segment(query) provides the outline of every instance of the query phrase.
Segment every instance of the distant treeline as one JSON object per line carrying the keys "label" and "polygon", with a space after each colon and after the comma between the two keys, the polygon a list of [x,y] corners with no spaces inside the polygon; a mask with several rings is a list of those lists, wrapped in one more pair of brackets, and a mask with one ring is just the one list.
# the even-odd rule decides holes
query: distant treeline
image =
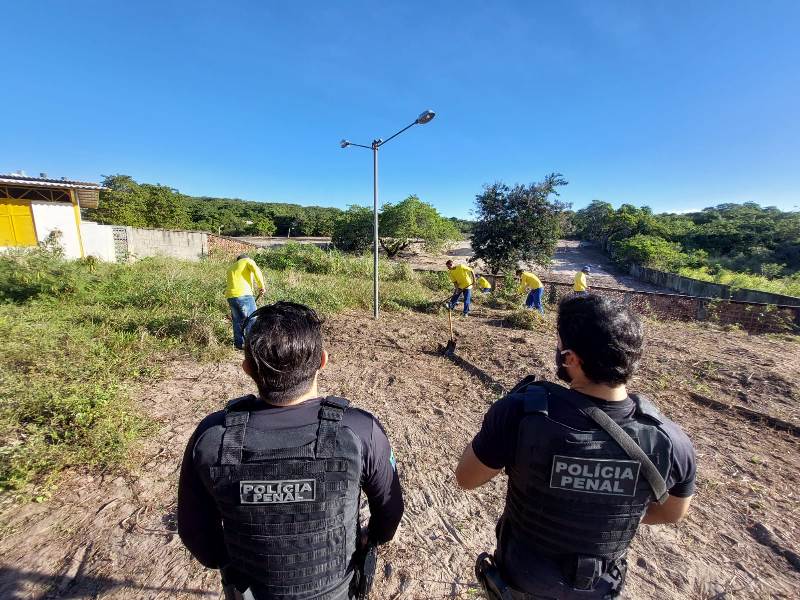
{"label": "distant treeline", "polygon": [[[142,227],[147,227],[202,230],[230,236],[251,235],[272,236],[331,236],[345,211],[334,207],[303,206],[295,204],[249,201],[232,198],[198,197],[187,196],[168,186],[138,183],[130,176],[118,174],[106,177],[102,183],[108,190],[101,193],[99,208],[87,211],[88,217],[99,222]],[[474,225],[472,221],[450,218],[451,222],[463,233],[469,233]]]}
{"label": "distant treeline", "polygon": [[800,271],[800,212],[782,211],[774,207],[762,207],[756,203],[724,204],[685,214],[655,214],[647,207],[636,207],[626,203],[616,210],[608,203],[594,200],[589,206],[576,212],[572,219],[573,235],[581,239],[597,241],[619,262],[640,264],[656,268],[675,270],[685,267],[715,267],[761,274],[771,277],[786,275]]}

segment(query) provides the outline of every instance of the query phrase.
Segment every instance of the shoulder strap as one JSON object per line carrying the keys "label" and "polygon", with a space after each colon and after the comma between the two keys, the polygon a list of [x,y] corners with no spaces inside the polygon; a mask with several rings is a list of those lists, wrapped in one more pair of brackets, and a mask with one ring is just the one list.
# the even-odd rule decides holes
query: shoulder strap
{"label": "shoulder strap", "polygon": [[640,395],[631,395],[632,400],[635,401],[637,413],[647,416],[659,424],[659,425],[663,423],[663,417],[655,406],[647,397]]}
{"label": "shoulder strap", "polygon": [[646,454],[629,434],[623,429],[604,412],[590,401],[572,394],[565,394],[562,398],[597,424],[602,429],[611,436],[630,458],[637,461],[641,464],[643,473],[660,505],[667,500],[668,494],[666,483],[657,468]]}
{"label": "shoulder strap", "polygon": [[333,456],[336,444],[336,438],[340,423],[349,405],[349,401],[343,398],[331,396],[325,398],[321,403],[318,415],[319,421],[315,451],[316,458],[329,458]]}
{"label": "shoulder strap", "polygon": [[247,395],[229,401],[225,410],[225,418],[220,461],[224,465],[237,465],[241,463],[246,427],[249,417],[249,411],[247,407],[253,396]]}
{"label": "shoulder strap", "polygon": [[520,392],[532,384],[536,382],[536,375],[529,375],[524,378],[509,391],[509,395]]}

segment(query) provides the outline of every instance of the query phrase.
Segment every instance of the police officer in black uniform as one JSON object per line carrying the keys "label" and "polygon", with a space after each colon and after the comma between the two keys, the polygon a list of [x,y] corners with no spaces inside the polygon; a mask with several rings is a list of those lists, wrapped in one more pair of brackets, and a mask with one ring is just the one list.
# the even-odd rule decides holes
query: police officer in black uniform
{"label": "police officer in black uniform", "polygon": [[558,339],[555,357],[558,377],[569,383],[569,388],[528,377],[490,408],[477,435],[465,449],[455,474],[463,489],[473,489],[489,481],[504,468],[509,478],[504,511],[497,525],[497,546],[494,556],[481,555],[475,571],[491,599],[551,599],[616,598],[621,592],[627,567],[625,555],[639,524],[677,523],[688,510],[695,487],[695,453],[687,436],[677,425],[666,418],[643,396],[629,395],[625,385],[634,372],[642,355],[643,333],[639,319],[624,305],[591,294],[562,300],[557,323]]}
{"label": "police officer in black uniform", "polygon": [[[317,383],[319,370],[325,367],[328,357],[322,346],[321,322],[313,310],[300,304],[281,302],[255,310],[245,342],[243,369],[255,382],[259,392],[230,401],[226,409],[205,417],[189,440],[181,469],[178,497],[178,532],[186,547],[203,566],[222,570],[228,597],[291,600],[337,600],[355,596],[363,549],[392,540],[403,513],[403,499],[391,448],[381,424],[370,413],[353,407],[343,398],[320,396]],[[359,529],[359,500],[362,489],[369,501],[370,519],[366,529]]]}

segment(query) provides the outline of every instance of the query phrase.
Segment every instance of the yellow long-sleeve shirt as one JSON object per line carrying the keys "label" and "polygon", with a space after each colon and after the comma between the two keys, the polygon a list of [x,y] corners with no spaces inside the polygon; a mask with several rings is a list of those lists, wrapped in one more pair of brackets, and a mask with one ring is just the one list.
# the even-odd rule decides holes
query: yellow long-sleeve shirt
{"label": "yellow long-sleeve shirt", "polygon": [[541,280],[535,275],[529,272],[523,272],[520,277],[519,291],[523,292],[527,290],[532,290],[537,289],[543,287]]}
{"label": "yellow long-sleeve shirt", "polygon": [[474,282],[474,276],[473,269],[465,265],[457,265],[450,269],[449,270],[449,277],[451,281],[461,289],[467,289],[471,288]]}
{"label": "yellow long-sleeve shirt", "polygon": [[582,292],[587,290],[587,278],[586,273],[582,272],[576,273],[574,280],[574,292]]}
{"label": "yellow long-sleeve shirt", "polygon": [[228,269],[226,279],[226,290],[225,294],[226,298],[233,298],[243,296],[254,295],[254,287],[261,289],[265,289],[265,284],[262,272],[253,260],[249,258],[244,258],[239,260]]}

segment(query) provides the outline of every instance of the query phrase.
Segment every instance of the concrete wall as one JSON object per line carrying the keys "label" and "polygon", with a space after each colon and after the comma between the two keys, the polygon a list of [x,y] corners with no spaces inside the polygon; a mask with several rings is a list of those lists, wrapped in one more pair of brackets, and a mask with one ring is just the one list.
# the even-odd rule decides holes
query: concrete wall
{"label": "concrete wall", "polygon": [[69,258],[81,258],[81,250],[78,226],[76,222],[75,212],[72,204],[64,202],[42,202],[32,201],[31,206],[38,242],[44,241],[53,230],[57,229],[62,233],[61,242],[65,256]]}
{"label": "concrete wall", "polygon": [[662,287],[676,291],[686,295],[708,298],[715,298],[730,299],[745,302],[790,306],[800,306],[800,298],[787,296],[754,290],[740,289],[732,289],[728,286],[685,277],[680,275],[634,265],[629,271],[632,276],[642,281],[646,281]]}
{"label": "concrete wall", "polygon": [[104,261],[113,262],[116,260],[116,256],[113,233],[113,226],[107,225],[103,225],[89,221],[81,221],[81,232],[83,240],[85,256],[94,256]]}
{"label": "concrete wall", "polygon": [[126,227],[127,235],[128,260],[160,255],[189,260],[197,260],[208,255],[208,234],[204,232],[173,230],[150,229]]}

